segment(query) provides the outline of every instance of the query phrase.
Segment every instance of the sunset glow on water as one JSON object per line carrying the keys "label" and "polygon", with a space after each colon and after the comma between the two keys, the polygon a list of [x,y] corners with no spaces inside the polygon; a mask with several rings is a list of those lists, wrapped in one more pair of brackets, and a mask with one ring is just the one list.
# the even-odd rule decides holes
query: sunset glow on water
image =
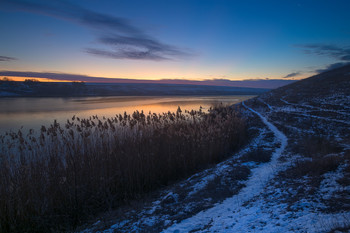
{"label": "sunset glow on water", "polygon": [[32,129],[39,130],[42,125],[48,126],[56,119],[60,124],[64,124],[66,120],[72,118],[74,115],[81,118],[88,118],[94,115],[101,117],[113,117],[117,114],[122,114],[126,112],[131,115],[136,110],[140,111],[143,110],[145,114],[151,113],[175,112],[180,105],[182,111],[189,110],[198,110],[202,105],[203,111],[206,111],[214,104],[222,103],[231,105],[252,97],[253,96],[210,96],[202,97],[185,96],[181,97],[92,97],[70,98],[6,98],[0,99],[0,107],[2,110],[0,113],[0,133],[11,130],[16,131],[23,126],[24,130]]}

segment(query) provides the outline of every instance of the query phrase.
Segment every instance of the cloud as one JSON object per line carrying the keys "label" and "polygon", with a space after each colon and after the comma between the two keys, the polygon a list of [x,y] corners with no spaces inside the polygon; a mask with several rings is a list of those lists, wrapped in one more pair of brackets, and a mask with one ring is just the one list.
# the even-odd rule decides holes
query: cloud
{"label": "cloud", "polygon": [[294,46],[302,48],[305,53],[308,54],[315,54],[321,56],[325,56],[333,58],[340,61],[350,61],[350,48],[349,46],[341,47],[333,45],[325,44],[303,44],[299,45]]}
{"label": "cloud", "polygon": [[344,66],[348,64],[350,64],[350,46],[346,46],[342,47],[334,45],[326,44],[302,44],[300,45],[294,45],[297,47],[303,48],[303,51],[307,54],[314,54],[320,56],[324,56],[332,58],[336,60],[337,62],[330,64],[323,68],[315,70],[314,72],[319,73],[321,73],[327,71]]}
{"label": "cloud", "polygon": [[301,74],[300,72],[294,72],[292,73],[291,73],[283,77],[284,79],[289,78],[291,78],[297,76]]}
{"label": "cloud", "polygon": [[0,62],[12,61],[17,60],[16,58],[5,56],[0,56]]}
{"label": "cloud", "polygon": [[99,49],[87,48],[85,51],[88,53],[109,58],[122,59],[144,60],[153,60],[157,61],[164,60],[169,60],[169,59],[162,55],[158,55],[153,52],[149,51],[137,51],[136,49],[132,49],[128,50],[119,49],[115,51],[110,51]]}
{"label": "cloud", "polygon": [[5,6],[11,9],[25,11],[57,18],[82,25],[92,30],[98,35],[97,42],[106,48],[87,48],[83,50],[89,54],[110,58],[119,59],[150,60],[175,60],[180,58],[191,57],[194,53],[188,52],[181,48],[161,42],[149,35],[143,30],[130,23],[130,21],[124,18],[112,16],[89,10],[77,5],[63,1],[48,1],[44,3],[36,2],[29,2],[21,0],[4,0]]}
{"label": "cloud", "polygon": [[100,30],[101,28],[106,29],[113,30],[124,33],[135,34],[141,34],[142,31],[130,24],[128,20],[119,17],[111,16],[91,11],[80,6],[70,3],[66,1],[60,1],[54,0],[43,3],[33,1],[13,0],[4,0],[3,2],[4,6],[10,9],[15,10],[19,10],[49,16],[61,19],[66,20],[86,26],[91,28],[95,28]]}
{"label": "cloud", "polygon": [[350,61],[350,53],[349,55],[344,55],[342,58],[341,56],[341,60],[348,61]]}
{"label": "cloud", "polygon": [[97,55],[119,59],[125,58],[138,60],[142,59],[153,60],[171,60],[175,57],[180,58],[184,58],[192,56],[190,53],[183,51],[179,49],[174,46],[168,45],[146,36],[141,37],[113,35],[114,36],[104,36],[99,38],[99,43],[109,46],[114,47],[114,51],[105,50],[101,49],[87,48],[86,52]]}
{"label": "cloud", "polygon": [[40,78],[44,78],[61,81],[75,81],[96,82],[104,82],[102,81],[109,82],[107,81],[112,79],[101,77],[93,77],[84,75],[70,74],[64,73],[44,72],[32,72],[12,71],[0,71],[0,76],[19,77]]}
{"label": "cloud", "polygon": [[350,63],[350,62],[337,62],[339,63],[335,63],[325,66],[327,67],[320,69],[318,69],[314,72],[319,73],[325,72],[327,71],[338,68],[342,67],[346,65],[349,65]]}

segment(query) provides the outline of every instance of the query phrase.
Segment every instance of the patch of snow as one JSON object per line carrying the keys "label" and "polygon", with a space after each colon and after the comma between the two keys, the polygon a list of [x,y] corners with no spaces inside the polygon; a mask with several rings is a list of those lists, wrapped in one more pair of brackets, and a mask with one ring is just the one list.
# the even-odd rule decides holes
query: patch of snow
{"label": "patch of snow", "polygon": [[329,109],[326,109],[310,105],[304,104],[297,104],[291,103],[281,98],[280,100],[284,103],[288,105],[291,105],[297,107],[307,108],[320,111],[327,112],[332,112],[343,115],[350,116],[350,114],[345,112]]}
{"label": "patch of snow", "polygon": [[300,134],[305,133],[311,134],[315,132],[314,131],[307,129],[298,128],[293,126],[287,125],[284,123],[283,126],[296,132]]}
{"label": "patch of snow", "polygon": [[[326,199],[330,199],[334,197],[334,194],[332,193],[339,191],[344,191],[344,187],[340,186],[337,182],[337,180],[343,178],[344,174],[343,173],[343,169],[346,167],[343,165],[341,166],[339,166],[337,170],[333,172],[329,172],[323,175],[324,177],[320,185],[320,189],[319,192],[322,193],[322,198]],[[350,194],[350,187],[348,186],[349,187],[345,187],[346,190],[347,188]]]}
{"label": "patch of snow", "polygon": [[158,209],[162,207],[160,207],[161,201],[157,200],[159,201],[154,201],[152,204],[152,206],[148,212],[147,213],[151,215],[152,214]]}
{"label": "patch of snow", "polygon": [[[174,225],[170,228],[163,231],[166,232],[176,232],[180,233],[195,230],[198,232],[268,232],[297,232],[301,233],[308,232],[328,232],[337,228],[350,227],[350,212],[342,212],[334,214],[327,214],[315,211],[319,207],[317,203],[311,202],[305,199],[298,200],[291,208],[294,209],[293,212],[287,210],[288,204],[279,202],[279,198],[282,194],[280,189],[270,186],[271,193],[266,200],[259,195],[254,198],[249,202],[244,202],[236,197],[231,198],[207,211],[204,211],[197,215],[180,223]],[[239,205],[236,203],[244,203]]]}
{"label": "patch of snow", "polygon": [[350,125],[350,122],[348,121],[339,120],[330,118],[317,116],[308,114],[304,114],[300,113],[297,115],[301,116],[313,118],[319,119],[327,121],[331,121],[344,124],[349,125]]}
{"label": "patch of snow", "polygon": [[263,100],[259,98],[259,101],[266,105],[269,109],[269,110],[273,110],[272,106],[267,103]]}
{"label": "patch of snow", "polygon": [[157,217],[155,216],[151,216],[153,217],[148,217],[148,218],[144,220],[146,221],[143,221],[143,224],[149,226],[153,226],[157,219]]}
{"label": "patch of snow", "polygon": [[118,223],[111,226],[110,229],[109,229],[106,231],[103,232],[108,233],[110,233],[108,232],[112,233],[114,229],[115,229],[119,228],[123,226],[127,223],[129,222],[126,220],[124,221],[118,222]]}
{"label": "patch of snow", "polygon": [[280,97],[280,101],[281,101],[286,104],[290,105],[294,105],[293,104],[281,98]]}
{"label": "patch of snow", "polygon": [[97,222],[92,225],[94,226],[98,225],[101,221],[99,219]]}
{"label": "patch of snow", "polygon": [[187,196],[191,196],[199,191],[203,189],[207,186],[209,182],[215,179],[216,175],[212,174],[211,175],[204,177],[201,181],[197,183],[193,186],[193,190],[187,194],[189,195]]}

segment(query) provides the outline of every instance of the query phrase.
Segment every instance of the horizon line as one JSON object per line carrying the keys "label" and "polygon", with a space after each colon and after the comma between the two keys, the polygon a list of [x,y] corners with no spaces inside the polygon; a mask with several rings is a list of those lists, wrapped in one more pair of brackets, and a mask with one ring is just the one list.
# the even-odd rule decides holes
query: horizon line
{"label": "horizon line", "polygon": [[12,81],[25,81],[25,79],[38,79],[38,81],[49,82],[72,82],[77,81],[89,83],[97,83],[116,84],[121,83],[148,84],[172,84],[193,85],[216,86],[246,87],[257,88],[269,88],[267,89],[275,88],[297,81],[292,79],[269,79],[263,78],[240,80],[233,80],[222,78],[205,79],[201,80],[177,79],[159,79],[155,80],[149,79],[139,79],[117,78],[110,78],[104,77],[83,75],[77,74],[62,73],[52,72],[34,72],[16,71],[0,70],[0,76],[5,76],[10,77],[16,79]]}

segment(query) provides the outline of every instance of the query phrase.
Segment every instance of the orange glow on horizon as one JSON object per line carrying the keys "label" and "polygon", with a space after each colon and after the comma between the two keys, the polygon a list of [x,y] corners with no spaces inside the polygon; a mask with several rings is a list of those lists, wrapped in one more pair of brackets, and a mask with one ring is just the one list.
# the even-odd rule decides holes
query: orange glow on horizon
{"label": "orange glow on horizon", "polygon": [[[195,79],[177,78],[166,78],[162,79],[140,78],[115,78],[105,77],[106,80],[99,82],[102,83],[109,83],[114,81],[123,80],[121,83],[125,83],[126,80],[130,80],[132,82],[140,83],[143,81],[151,81],[156,82],[164,80],[170,80],[174,83],[178,82],[181,83],[184,81],[187,82],[187,81],[192,82],[201,82],[205,81],[216,80],[220,81],[220,79],[223,79],[231,81],[242,81],[255,80],[259,80],[259,78],[244,79],[228,78],[214,78],[216,77],[210,78]],[[22,81],[22,82],[29,79],[30,80],[36,80],[40,82],[72,82],[76,81],[79,82],[82,80],[64,80],[54,79],[35,77],[26,77],[8,76],[10,77],[5,77],[7,78],[11,81]],[[316,74],[311,74],[313,75],[302,75],[299,77],[294,78],[290,79],[284,79],[287,80],[300,80],[314,75]],[[267,79],[269,80],[280,79],[282,78],[272,77]],[[83,81],[86,82],[91,82],[95,83],[97,81]],[[260,79],[263,80],[265,79]]]}
{"label": "orange glow on horizon", "polygon": [[57,80],[45,78],[31,77],[21,77],[9,76],[11,77],[6,77],[11,81],[22,81],[22,82],[26,80],[36,80],[40,82],[71,82],[73,81],[65,80]]}

